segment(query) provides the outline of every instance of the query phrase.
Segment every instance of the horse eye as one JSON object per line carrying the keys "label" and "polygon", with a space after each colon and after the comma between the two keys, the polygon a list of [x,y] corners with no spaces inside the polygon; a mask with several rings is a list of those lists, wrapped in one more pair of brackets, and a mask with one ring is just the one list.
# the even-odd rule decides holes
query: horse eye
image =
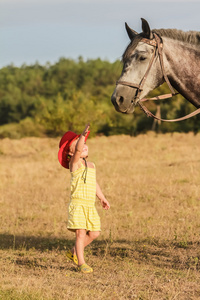
{"label": "horse eye", "polygon": [[141,61],[147,60],[146,59],[146,57],[142,56],[138,59]]}
{"label": "horse eye", "polygon": [[124,69],[128,68],[130,64],[131,63],[127,62],[124,64]]}

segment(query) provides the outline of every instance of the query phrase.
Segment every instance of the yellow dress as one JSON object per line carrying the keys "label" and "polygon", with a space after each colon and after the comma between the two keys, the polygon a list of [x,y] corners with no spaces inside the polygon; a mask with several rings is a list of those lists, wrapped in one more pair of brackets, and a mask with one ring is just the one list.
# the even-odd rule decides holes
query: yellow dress
{"label": "yellow dress", "polygon": [[87,172],[86,181],[84,179],[85,166],[82,165],[80,168],[73,172],[71,172],[71,194],[70,201],[68,207],[68,221],[67,228],[73,231],[77,229],[85,229],[88,231],[101,231],[100,218],[97,211],[95,206],[96,194],[96,171],[95,166],[92,168],[87,168]]}

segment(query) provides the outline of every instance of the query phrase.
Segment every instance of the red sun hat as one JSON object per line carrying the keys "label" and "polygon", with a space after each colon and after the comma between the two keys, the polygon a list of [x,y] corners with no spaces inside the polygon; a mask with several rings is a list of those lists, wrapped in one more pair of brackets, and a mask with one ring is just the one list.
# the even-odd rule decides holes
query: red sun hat
{"label": "red sun hat", "polygon": [[[68,156],[69,152],[69,148],[73,141],[80,137],[80,134],[78,135],[75,133],[71,131],[69,131],[65,133],[61,139],[59,144],[58,159],[61,165],[65,168],[69,169],[69,160]],[[88,131],[85,137],[85,141],[86,141],[89,135],[90,131]]]}

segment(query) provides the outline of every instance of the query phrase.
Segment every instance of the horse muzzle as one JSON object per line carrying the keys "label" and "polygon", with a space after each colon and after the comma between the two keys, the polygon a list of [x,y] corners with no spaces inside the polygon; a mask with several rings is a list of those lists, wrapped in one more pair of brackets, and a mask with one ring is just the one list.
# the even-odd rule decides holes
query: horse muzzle
{"label": "horse muzzle", "polygon": [[131,89],[130,93],[126,94],[119,90],[115,89],[115,90],[111,97],[111,101],[114,106],[116,110],[117,111],[123,113],[130,114],[134,112],[136,104],[138,103],[137,98],[133,97],[133,90],[131,87],[130,91]]}

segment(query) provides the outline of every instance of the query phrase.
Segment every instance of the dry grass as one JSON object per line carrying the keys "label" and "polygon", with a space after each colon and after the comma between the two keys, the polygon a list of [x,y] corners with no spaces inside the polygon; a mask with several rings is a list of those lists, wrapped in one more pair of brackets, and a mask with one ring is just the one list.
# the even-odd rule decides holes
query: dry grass
{"label": "dry grass", "polygon": [[57,162],[58,139],[50,139],[28,138],[20,140],[3,139],[0,144],[0,208],[0,283],[0,299],[36,300],[51,299],[154,299],[176,299],[181,300],[200,299],[200,244],[199,240],[200,232],[200,135],[194,136],[190,134],[156,135],[152,133],[135,137],[123,136],[99,137],[88,140],[90,159],[96,163],[98,180],[111,205],[110,211],[103,211],[97,202],[97,206],[102,222],[102,234],[86,251],[87,262],[94,268],[94,273],[86,276],[78,273],[73,265],[65,259],[65,251],[74,243],[74,235],[66,230],[66,208],[69,192],[69,174]]}

